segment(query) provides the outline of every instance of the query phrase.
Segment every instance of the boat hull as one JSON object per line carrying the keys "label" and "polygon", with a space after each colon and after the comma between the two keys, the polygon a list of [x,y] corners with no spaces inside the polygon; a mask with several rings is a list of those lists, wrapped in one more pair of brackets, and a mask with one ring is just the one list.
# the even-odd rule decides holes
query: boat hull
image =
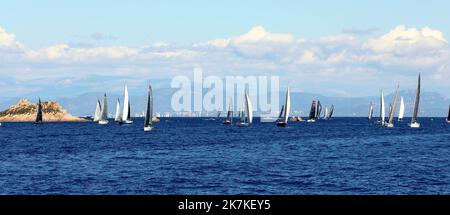
{"label": "boat hull", "polygon": [[279,122],[275,125],[277,125],[277,127],[286,127],[287,123],[283,122]]}
{"label": "boat hull", "polygon": [[394,124],[392,123],[388,123],[384,125],[389,128],[393,128],[394,126]]}
{"label": "boat hull", "polygon": [[249,123],[242,122],[237,124],[239,128],[240,127],[248,127],[249,125]]}
{"label": "boat hull", "polygon": [[144,129],[144,131],[149,131],[153,130],[153,127],[149,126],[145,126]]}
{"label": "boat hull", "polygon": [[121,121],[117,123],[122,125],[125,124],[132,124],[133,122],[134,121],[127,120],[125,121]]}
{"label": "boat hull", "polygon": [[313,119],[309,119],[309,120],[306,121],[308,122],[315,122],[317,121]]}
{"label": "boat hull", "polygon": [[102,120],[98,122],[98,124],[103,125],[105,125],[109,123],[109,121],[107,120]]}
{"label": "boat hull", "polygon": [[229,120],[225,121],[221,124],[227,125],[231,125],[232,124],[231,121],[227,121]]}
{"label": "boat hull", "polygon": [[410,123],[408,126],[412,128],[420,128],[420,123],[414,122],[416,123]]}

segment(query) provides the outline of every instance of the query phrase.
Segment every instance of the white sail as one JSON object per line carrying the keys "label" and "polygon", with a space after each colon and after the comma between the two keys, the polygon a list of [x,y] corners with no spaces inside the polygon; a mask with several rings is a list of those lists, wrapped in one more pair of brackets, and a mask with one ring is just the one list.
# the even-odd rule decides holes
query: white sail
{"label": "white sail", "polygon": [[288,84],[288,89],[287,89],[285,105],[284,118],[284,123],[287,123],[288,121],[291,105],[290,96],[290,87]]}
{"label": "white sail", "polygon": [[121,100],[117,99],[116,110],[115,117],[115,121],[117,122],[121,121],[122,117],[121,119],[121,114],[120,101]]}
{"label": "white sail", "polygon": [[122,117],[122,121],[125,123],[131,123],[131,114],[129,97],[127,85],[125,83],[124,94],[123,108]]}
{"label": "white sail", "polygon": [[246,106],[245,104],[246,108],[246,112],[248,119],[248,123],[251,124],[252,122],[253,115],[253,111],[252,104],[246,92],[245,96]]}
{"label": "white sail", "polygon": [[381,90],[381,124],[384,125],[385,121],[385,106],[384,97],[383,90]]}
{"label": "white sail", "polygon": [[100,121],[105,120],[109,119],[108,118],[107,100],[107,97],[105,93],[104,98],[103,106],[101,114]]}
{"label": "white sail", "polygon": [[394,100],[392,104],[391,106],[390,104],[390,109],[388,122],[387,127],[394,127],[394,124],[393,124],[395,112],[397,102],[399,87],[399,85],[397,85],[396,94],[395,92]]}
{"label": "white sail", "polygon": [[373,110],[373,105],[371,102],[369,109],[368,119],[370,120],[372,118]]}
{"label": "white sail", "polygon": [[323,118],[326,119],[328,118],[328,113],[329,115],[328,111],[328,107],[325,107],[324,116]]}
{"label": "white sail", "polygon": [[405,106],[403,97],[401,96],[400,106],[398,118],[400,120],[402,120],[404,116]]}
{"label": "white sail", "polygon": [[99,100],[98,99],[95,112],[93,121],[96,122],[100,120],[101,114],[101,105]]}

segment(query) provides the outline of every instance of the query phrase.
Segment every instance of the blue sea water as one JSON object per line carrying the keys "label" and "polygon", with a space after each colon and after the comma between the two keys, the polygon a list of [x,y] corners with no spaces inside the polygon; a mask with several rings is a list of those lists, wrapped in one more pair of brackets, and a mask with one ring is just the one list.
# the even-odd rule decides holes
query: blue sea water
{"label": "blue sea water", "polygon": [[4,123],[0,129],[0,194],[450,194],[450,126],[441,118],[420,118],[421,129],[410,129],[407,125],[409,119],[396,123],[396,127],[391,129],[379,126],[362,118],[334,118],[329,121],[320,121],[315,123],[291,122],[287,128],[277,128],[274,123],[255,123],[247,128],[221,125],[221,121],[209,121],[204,118],[163,118],[152,132],[143,132],[143,119],[135,118],[132,125],[120,126],[113,123],[103,126],[91,123],[47,123],[39,126],[29,123]]}

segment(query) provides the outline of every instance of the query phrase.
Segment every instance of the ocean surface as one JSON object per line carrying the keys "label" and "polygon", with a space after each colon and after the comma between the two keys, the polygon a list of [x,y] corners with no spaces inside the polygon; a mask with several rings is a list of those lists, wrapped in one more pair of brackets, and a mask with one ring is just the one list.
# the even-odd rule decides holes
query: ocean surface
{"label": "ocean surface", "polygon": [[0,129],[0,194],[450,194],[450,124],[445,123],[444,118],[419,118],[422,128],[410,129],[407,125],[410,119],[406,118],[403,122],[395,122],[397,127],[390,129],[380,126],[363,118],[334,118],[328,121],[319,121],[315,123],[291,122],[287,128],[277,128],[274,123],[259,123],[259,119],[248,128],[222,125],[220,121],[203,118],[162,118],[152,132],[143,132],[143,118],[134,118],[134,124],[127,126],[117,125],[111,122],[106,126],[90,123],[48,123],[41,125],[29,123],[3,123]]}

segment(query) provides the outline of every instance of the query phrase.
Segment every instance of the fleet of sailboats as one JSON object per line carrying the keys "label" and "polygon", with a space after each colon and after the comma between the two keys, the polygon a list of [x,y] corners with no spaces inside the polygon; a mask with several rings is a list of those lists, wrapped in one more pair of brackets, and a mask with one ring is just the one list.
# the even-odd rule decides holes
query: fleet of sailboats
{"label": "fleet of sailboats", "polygon": [[[380,116],[378,123],[390,128],[394,127],[394,118],[396,110],[399,93],[399,85],[397,85],[393,101],[390,105],[388,118],[385,122],[385,102],[383,89],[381,89],[380,102]],[[121,109],[121,103],[119,98],[117,99],[116,110],[114,117],[115,122],[128,124],[132,123],[131,118],[131,107],[129,98],[127,85],[125,83],[124,92],[124,98],[123,109]],[[244,100],[238,114],[239,120],[237,125],[243,127],[249,126],[253,121],[253,108],[247,91],[245,91]],[[322,106],[320,100],[313,100],[309,114],[308,122],[314,122],[319,119],[327,120],[333,116],[334,106],[333,104],[330,109],[326,105],[321,116]],[[105,92],[104,96],[103,105],[98,98],[93,121],[103,125],[108,124],[108,111],[107,96]],[[276,124],[279,127],[285,127],[289,120],[289,116],[291,107],[290,88],[288,84],[286,93],[285,102],[282,106]],[[144,131],[150,131],[154,128],[152,127],[153,113],[153,95],[151,85],[149,85],[147,100],[147,108],[145,114]],[[412,128],[419,128],[420,124],[418,121],[418,111],[420,99],[421,85],[421,77],[419,73],[418,77],[413,112],[411,120],[408,126]],[[233,101],[231,97],[229,100],[226,118],[224,119],[223,124],[230,125],[233,123]],[[39,98],[36,115],[34,123],[43,124],[43,113],[41,99]],[[398,121],[402,121],[405,114],[405,99],[400,95]],[[370,102],[368,114],[368,121],[372,119],[374,111],[374,104]],[[450,124],[450,105],[446,122]],[[217,111],[217,118],[220,118],[221,111]]]}
{"label": "fleet of sailboats", "polygon": [[409,127],[414,128],[420,128],[420,124],[417,120],[418,111],[420,98],[420,94],[421,80],[420,74],[419,73],[417,86],[415,99],[414,106],[413,115],[411,121],[411,122],[409,125]]}

